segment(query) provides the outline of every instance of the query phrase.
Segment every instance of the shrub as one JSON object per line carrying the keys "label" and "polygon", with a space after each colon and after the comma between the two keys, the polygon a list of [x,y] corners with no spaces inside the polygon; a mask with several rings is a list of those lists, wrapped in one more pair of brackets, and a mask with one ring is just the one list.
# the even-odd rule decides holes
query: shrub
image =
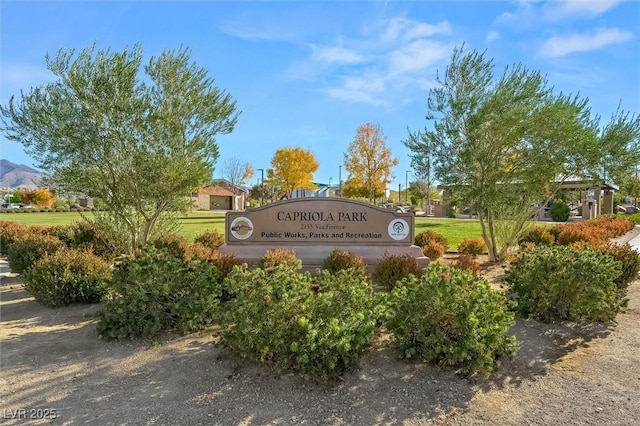
{"label": "shrub", "polygon": [[620,245],[612,243],[608,243],[604,244],[596,245],[595,249],[611,257],[622,264],[622,273],[615,279],[615,283],[619,290],[626,290],[629,284],[637,278],[640,271],[640,254],[628,244]]}
{"label": "shrub", "polygon": [[275,267],[279,265],[285,265],[293,267],[300,267],[300,262],[296,255],[295,250],[276,249],[266,251],[258,263],[261,268],[271,268]]}
{"label": "shrub", "polygon": [[11,245],[17,240],[30,234],[30,231],[28,226],[20,224],[10,221],[0,221],[0,254],[7,255]]}
{"label": "shrub", "polygon": [[165,249],[172,255],[177,258],[183,260],[190,258],[190,251],[191,245],[187,239],[176,234],[167,233],[160,235],[150,242],[154,247],[159,250]]}
{"label": "shrub", "polygon": [[[541,225],[537,225],[531,227],[525,231],[518,241],[519,245],[523,245],[526,243],[533,243],[536,245],[552,245],[555,243],[554,228],[552,227]],[[558,229],[558,233],[561,231]]]}
{"label": "shrub", "polygon": [[197,330],[213,322],[221,294],[221,275],[215,266],[205,262],[188,262],[177,258],[165,250],[158,250],[151,246],[147,246],[134,258],[126,258],[114,269],[111,290],[97,325],[98,333],[105,339],[118,339],[141,336],[151,338],[166,330],[176,329],[184,333]]}
{"label": "shrub", "polygon": [[208,231],[198,236],[194,239],[194,243],[198,243],[208,247],[212,249],[216,250],[225,243],[225,239],[224,235],[215,230],[211,231]]}
{"label": "shrub", "polygon": [[215,250],[209,260],[218,270],[222,277],[223,278],[227,276],[231,272],[235,266],[241,266],[244,262],[243,260],[234,255],[227,254],[223,254]]}
{"label": "shrub", "polygon": [[66,306],[75,303],[99,303],[106,290],[111,277],[111,269],[109,264],[102,259],[87,251],[63,248],[50,255],[46,255],[33,264],[24,274],[24,281],[25,287],[34,297],[38,301],[50,307]]}
{"label": "shrub", "polygon": [[485,242],[479,238],[465,238],[458,246],[458,252],[463,255],[468,255],[474,258],[478,256],[483,254],[487,249]]}
{"label": "shrub", "polygon": [[415,236],[415,245],[422,247],[426,246],[430,241],[435,241],[439,243],[443,246],[444,250],[443,253],[448,247],[448,242],[444,236],[434,231],[430,230],[427,230],[420,233]]}
{"label": "shrub", "polygon": [[518,309],[523,315],[539,318],[547,322],[569,320],[574,321],[582,319],[595,321],[612,322],[627,302],[620,299],[615,280],[621,275],[621,264],[610,257],[595,250],[582,247],[562,246],[538,246],[525,251],[514,260],[507,271],[505,278],[518,302]]}
{"label": "shrub", "polygon": [[422,248],[423,254],[427,257],[432,260],[437,260],[443,255],[445,251],[445,247],[440,243],[436,241],[428,241]]}
{"label": "shrub", "polygon": [[363,258],[348,251],[335,249],[324,259],[323,268],[333,274],[337,274],[340,270],[355,269],[364,273],[365,271],[365,264]]}
{"label": "shrub", "polygon": [[279,264],[269,272],[264,269],[235,268],[224,281],[237,296],[225,304],[221,312],[221,344],[243,357],[270,364],[279,369],[299,372],[324,380],[333,378],[356,367],[361,357],[370,346],[373,338],[377,319],[374,308],[373,290],[362,274],[353,270],[343,270],[334,275],[324,270],[315,276],[286,264]]}
{"label": "shrub", "polygon": [[506,335],[506,331],[514,322],[514,314],[508,310],[506,298],[500,291],[492,289],[488,282],[465,271],[435,264],[420,277],[411,277],[400,281],[389,295],[386,327],[393,335],[394,343],[404,358],[419,359],[457,368],[464,374],[488,374],[498,366],[500,358],[514,352],[516,347],[516,337]]}
{"label": "shrub", "polygon": [[22,274],[36,262],[47,254],[52,254],[61,249],[64,248],[64,244],[58,239],[54,237],[38,234],[33,234],[23,237],[13,242],[10,246],[8,252],[8,261],[12,272]]}
{"label": "shrub", "polygon": [[550,208],[549,212],[552,219],[556,222],[566,222],[570,215],[570,208],[561,200],[554,200]]}
{"label": "shrub", "polygon": [[411,274],[415,276],[421,276],[424,269],[420,266],[415,258],[409,254],[399,255],[391,255],[385,254],[381,260],[376,264],[372,273],[372,279],[376,284],[384,287],[389,290],[393,289],[398,281],[409,276]]}
{"label": "shrub", "polygon": [[122,233],[112,229],[108,224],[95,222],[87,220],[83,220],[70,225],[66,230],[63,228],[59,229],[58,234],[59,238],[64,241],[70,248],[89,249],[98,256],[103,258],[108,261],[112,261],[117,257],[129,251],[128,240]]}
{"label": "shrub", "polygon": [[614,238],[623,235],[633,229],[635,225],[632,221],[625,218],[620,218],[613,215],[604,215],[597,218],[586,221],[567,224],[561,228],[557,238],[558,245],[567,245],[579,242],[586,242],[592,245],[596,245],[605,241],[610,238]]}
{"label": "shrub", "polygon": [[474,275],[479,275],[481,265],[477,262],[473,256],[468,254],[460,254],[454,266],[455,267],[462,270],[466,270],[470,272]]}

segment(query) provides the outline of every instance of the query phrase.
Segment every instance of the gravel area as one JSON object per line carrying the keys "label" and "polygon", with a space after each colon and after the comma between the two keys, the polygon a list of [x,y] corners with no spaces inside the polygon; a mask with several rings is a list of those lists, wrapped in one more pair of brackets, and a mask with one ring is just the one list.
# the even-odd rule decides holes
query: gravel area
{"label": "gravel area", "polygon": [[[6,260],[0,259],[0,310],[0,403],[2,424],[76,424],[277,425],[381,425],[386,424],[429,425],[469,425],[480,424],[503,425],[636,425],[640,414],[640,281],[634,282],[629,290],[630,305],[616,326],[563,324],[548,325],[532,320],[518,320],[512,331],[522,344],[513,359],[503,363],[498,372],[488,380],[469,380],[458,377],[452,371],[429,365],[402,362],[381,340],[361,364],[361,369],[332,386],[323,386],[294,375],[277,375],[264,366],[242,361],[213,345],[212,330],[186,336],[166,334],[155,344],[142,340],[106,342],[96,337],[95,316],[101,305],[89,305],[50,309],[39,304],[24,290],[19,278],[9,272]],[[640,226],[618,241],[632,241],[640,249]]]}

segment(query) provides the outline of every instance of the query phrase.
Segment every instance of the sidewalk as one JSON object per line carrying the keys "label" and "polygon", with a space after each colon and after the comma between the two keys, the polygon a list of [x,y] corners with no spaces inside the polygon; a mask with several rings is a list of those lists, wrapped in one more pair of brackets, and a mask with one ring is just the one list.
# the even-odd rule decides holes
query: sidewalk
{"label": "sidewalk", "polygon": [[[636,251],[640,252],[640,235],[638,235],[628,242]],[[640,225],[636,225],[636,227],[640,227]]]}

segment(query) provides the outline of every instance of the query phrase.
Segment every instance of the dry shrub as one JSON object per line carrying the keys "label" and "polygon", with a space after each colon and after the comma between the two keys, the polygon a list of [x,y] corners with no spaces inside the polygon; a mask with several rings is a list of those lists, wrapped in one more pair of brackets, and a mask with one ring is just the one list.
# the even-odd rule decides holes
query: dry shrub
{"label": "dry shrub", "polygon": [[467,255],[473,258],[483,254],[487,249],[485,242],[479,238],[465,238],[458,246],[458,252],[462,255]]}
{"label": "dry shrub", "polygon": [[433,241],[437,242],[444,247],[444,252],[448,247],[448,241],[443,235],[431,230],[427,230],[420,233],[415,236],[415,245],[422,247],[426,246],[428,242]]}
{"label": "dry shrub", "polygon": [[383,258],[378,262],[374,268],[372,275],[373,281],[377,284],[383,286],[389,290],[393,289],[398,281],[411,275],[417,276],[421,276],[424,269],[420,266],[415,258],[409,254],[399,255],[391,255],[385,254]]}
{"label": "dry shrub", "polygon": [[613,215],[604,215],[594,219],[581,222],[571,223],[561,227],[556,241],[560,245],[568,245],[578,242],[585,242],[591,245],[597,245],[609,239],[623,235],[633,229],[635,225],[633,221],[627,218],[620,218]]}
{"label": "dry shrub", "polygon": [[432,260],[436,260],[440,258],[444,254],[445,250],[445,246],[440,243],[436,241],[432,240],[427,242],[422,248],[423,254]]}
{"label": "dry shrub", "polygon": [[0,254],[8,255],[9,248],[15,241],[28,235],[32,232],[29,226],[23,225],[15,222],[7,221],[0,221]]}
{"label": "dry shrub", "polygon": [[267,250],[260,260],[259,263],[260,268],[271,268],[275,267],[279,265],[284,265],[292,267],[297,267],[300,263],[296,255],[295,250],[277,249]]}
{"label": "dry shrub", "polygon": [[458,269],[470,271],[474,276],[478,276],[480,272],[480,267],[481,267],[480,263],[475,260],[474,256],[467,254],[461,254],[454,265]]}

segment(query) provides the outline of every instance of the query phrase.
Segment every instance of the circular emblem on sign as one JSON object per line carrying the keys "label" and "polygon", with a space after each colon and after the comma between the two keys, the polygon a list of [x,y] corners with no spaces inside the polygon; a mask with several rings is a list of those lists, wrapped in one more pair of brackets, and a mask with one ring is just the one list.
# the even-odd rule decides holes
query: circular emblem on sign
{"label": "circular emblem on sign", "polygon": [[388,233],[391,238],[395,240],[402,240],[406,238],[409,234],[410,228],[408,224],[405,220],[401,219],[393,219],[388,226]]}
{"label": "circular emblem on sign", "polygon": [[236,238],[242,240],[249,238],[252,234],[254,229],[253,224],[251,220],[245,217],[236,217],[231,223],[231,234]]}

